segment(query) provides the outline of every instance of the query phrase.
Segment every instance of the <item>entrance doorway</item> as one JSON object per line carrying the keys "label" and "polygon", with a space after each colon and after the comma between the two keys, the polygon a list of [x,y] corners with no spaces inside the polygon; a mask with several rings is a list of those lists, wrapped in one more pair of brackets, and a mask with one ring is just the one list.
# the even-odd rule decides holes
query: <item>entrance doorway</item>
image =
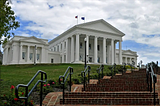
{"label": "entrance doorway", "polygon": [[51,63],[54,63],[54,59],[51,59]]}

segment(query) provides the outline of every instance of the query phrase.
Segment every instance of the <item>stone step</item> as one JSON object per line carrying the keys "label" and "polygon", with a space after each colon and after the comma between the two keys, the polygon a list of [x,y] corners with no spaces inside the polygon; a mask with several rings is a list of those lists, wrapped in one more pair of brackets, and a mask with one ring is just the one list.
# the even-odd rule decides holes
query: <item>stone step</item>
{"label": "stone step", "polygon": [[[154,94],[149,92],[66,92],[65,94],[65,98],[153,98],[154,96]],[[158,98],[158,93],[155,94],[156,98]]]}
{"label": "stone step", "polygon": [[146,79],[100,79],[98,83],[127,83],[131,82],[140,83],[146,83]]}
{"label": "stone step", "polygon": [[133,78],[131,79],[140,78],[141,79],[142,78],[146,78],[146,74],[145,76],[141,75],[137,76],[127,75],[116,75],[112,77],[111,78],[111,79],[124,78]]}
{"label": "stone step", "polygon": [[[116,86],[112,87],[113,86],[109,87],[86,87],[85,90],[87,92],[100,92],[104,91],[102,92],[106,91],[104,92],[109,91],[115,91],[113,92],[118,91],[148,91],[148,87],[146,86],[118,86],[114,87]],[[84,88],[82,88],[82,91],[84,91]]]}
{"label": "stone step", "polygon": [[125,87],[126,86],[131,86],[129,87],[133,86],[131,87],[138,86],[147,86],[147,83],[108,83],[104,84],[86,84],[86,87],[116,87],[121,86]]}
{"label": "stone step", "polygon": [[[65,98],[65,99],[64,103],[66,104],[72,104],[83,105],[81,104],[85,105],[83,104],[90,105],[153,105],[154,102],[152,98],[144,98],[146,99],[142,98]],[[156,104],[159,104],[159,100],[160,99],[156,98]],[[60,104],[62,104],[63,102],[62,98],[60,101]]]}

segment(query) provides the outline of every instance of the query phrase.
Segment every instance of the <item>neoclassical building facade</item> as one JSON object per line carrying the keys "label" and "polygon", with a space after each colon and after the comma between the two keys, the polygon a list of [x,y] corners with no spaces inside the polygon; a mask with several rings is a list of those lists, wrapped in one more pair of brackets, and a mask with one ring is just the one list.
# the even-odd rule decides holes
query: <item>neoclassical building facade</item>
{"label": "neoclassical building facade", "polygon": [[[137,53],[130,50],[122,50],[122,38],[125,34],[114,27],[102,19],[98,20],[81,24],[76,25],[66,31],[49,42],[47,41],[49,40],[41,39],[37,38],[33,36],[32,37],[14,36],[7,44],[3,45],[4,51],[3,65],[14,64],[23,64],[44,63],[84,63],[85,55],[85,40],[86,42],[86,53],[87,63],[94,64],[99,64],[97,63],[104,64],[108,64],[110,65],[115,63],[117,64],[128,63],[132,63],[133,60],[137,65],[137,57],[138,57]],[[118,49],[116,49],[116,45],[118,42]]]}

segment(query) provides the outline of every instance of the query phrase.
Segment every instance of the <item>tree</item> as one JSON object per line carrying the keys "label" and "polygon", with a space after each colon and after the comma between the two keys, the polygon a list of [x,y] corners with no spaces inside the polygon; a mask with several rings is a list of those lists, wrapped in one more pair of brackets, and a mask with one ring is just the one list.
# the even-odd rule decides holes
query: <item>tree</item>
{"label": "tree", "polygon": [[[12,31],[18,28],[19,26],[20,28],[20,23],[14,19],[16,19],[16,17],[14,12],[11,8],[11,6],[9,6],[9,1],[7,0],[0,0],[0,39],[2,39],[2,36],[6,37],[5,38],[3,42],[3,44],[7,42],[7,40],[11,37],[11,33],[14,37],[14,33]],[[1,40],[0,42],[1,45]]]}

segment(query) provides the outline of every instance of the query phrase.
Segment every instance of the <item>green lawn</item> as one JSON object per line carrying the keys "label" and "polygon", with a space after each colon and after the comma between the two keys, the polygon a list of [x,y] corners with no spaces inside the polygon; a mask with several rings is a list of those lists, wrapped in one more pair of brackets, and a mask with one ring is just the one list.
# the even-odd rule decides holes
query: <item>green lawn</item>
{"label": "green lawn", "polygon": [[[27,84],[36,73],[39,70],[45,71],[47,74],[47,80],[58,80],[59,76],[64,74],[64,73],[68,67],[69,66],[73,67],[73,77],[77,77],[77,75],[81,73],[84,69],[84,65],[80,64],[44,64],[40,65],[40,64],[35,66],[33,65],[14,65],[4,66],[0,66],[1,70],[0,71],[0,76],[3,81],[0,82],[0,94],[7,94],[10,89],[11,85],[17,86],[19,84]],[[91,67],[91,73],[96,73],[96,69],[100,66],[98,65],[90,65]],[[34,80],[33,85],[39,78],[40,80],[40,74],[35,81]],[[108,71],[108,66],[105,66],[105,70],[103,71]]]}

